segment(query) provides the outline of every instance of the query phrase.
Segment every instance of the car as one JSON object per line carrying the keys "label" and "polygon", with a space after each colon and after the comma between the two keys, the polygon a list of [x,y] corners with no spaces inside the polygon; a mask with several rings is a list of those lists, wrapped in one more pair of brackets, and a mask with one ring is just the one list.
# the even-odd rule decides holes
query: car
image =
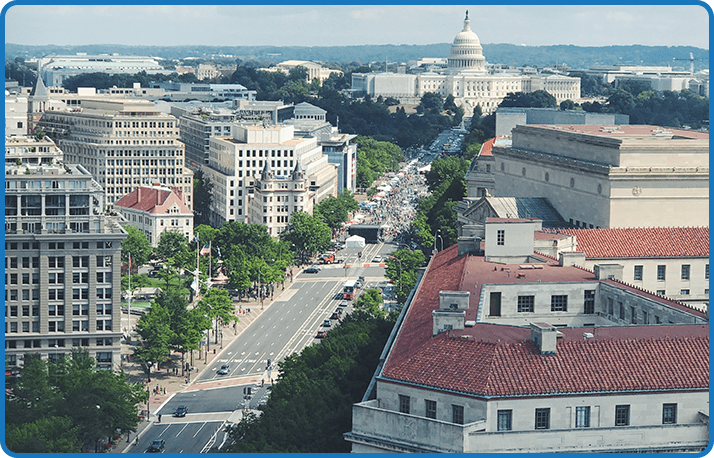
{"label": "car", "polygon": [[303,271],[306,273],[317,273],[321,271],[321,268],[317,266],[312,266],[307,268]]}
{"label": "car", "polygon": [[228,374],[229,370],[229,365],[227,364],[223,364],[217,372],[218,375],[224,375]]}
{"label": "car", "polygon": [[335,312],[336,313],[341,314],[343,311],[343,307],[338,307]]}
{"label": "car", "polygon": [[337,312],[333,312],[331,316],[331,319],[334,320],[340,319],[341,315],[341,314]]}
{"label": "car", "polygon": [[322,338],[326,337],[326,331],[318,331],[316,335],[316,338]]}
{"label": "car", "polygon": [[382,261],[382,257],[379,255],[378,255],[374,257],[372,262],[380,262]]}
{"label": "car", "polygon": [[325,319],[322,325],[324,327],[330,327],[331,325],[331,323],[329,319]]}
{"label": "car", "polygon": [[147,449],[146,452],[151,453],[160,453],[164,451],[165,447],[165,440],[161,439],[157,439],[152,441],[152,442]]}
{"label": "car", "polygon": [[188,411],[187,407],[184,405],[179,405],[174,413],[174,416],[179,417],[185,417]]}

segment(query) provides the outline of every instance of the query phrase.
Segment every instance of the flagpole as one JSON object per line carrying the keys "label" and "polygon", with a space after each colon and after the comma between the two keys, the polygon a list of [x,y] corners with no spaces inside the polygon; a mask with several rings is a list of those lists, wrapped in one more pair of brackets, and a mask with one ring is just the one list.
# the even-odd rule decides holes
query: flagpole
{"label": "flagpole", "polygon": [[128,289],[129,287],[128,296],[128,312],[129,330],[130,335],[132,330],[131,321],[131,254],[129,254],[129,270]]}
{"label": "flagpole", "polygon": [[209,265],[208,276],[209,284],[211,281],[211,275],[212,269],[211,271],[212,255],[212,241],[209,241]]}
{"label": "flagpole", "polygon": [[198,297],[199,291],[200,290],[199,283],[199,255],[200,247],[198,234],[197,233],[196,238],[197,253],[196,258],[196,271],[195,275],[196,287],[196,298]]}

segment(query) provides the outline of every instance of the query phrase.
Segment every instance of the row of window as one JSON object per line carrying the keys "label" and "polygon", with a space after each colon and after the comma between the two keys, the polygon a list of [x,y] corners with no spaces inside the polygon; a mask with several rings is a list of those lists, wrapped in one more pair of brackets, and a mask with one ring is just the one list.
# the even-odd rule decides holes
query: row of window
{"label": "row of window", "polygon": [[[551,425],[551,408],[535,408],[534,429],[550,429]],[[575,428],[587,428],[591,426],[591,406],[577,406],[575,413]],[[631,405],[615,405],[614,426],[630,426]],[[512,431],[513,410],[509,409],[497,410],[497,431]],[[677,424],[677,403],[664,403],[662,406],[662,424]]]}
{"label": "row of window", "polygon": [[[680,280],[690,280],[691,274],[691,265],[685,264],[681,266],[680,275]],[[633,277],[635,281],[642,281],[644,274],[644,265],[635,265],[634,270]],[[656,277],[658,281],[662,281],[666,280],[666,265],[658,265],[657,268]],[[704,277],[705,281],[709,279],[709,264],[705,265]]]}
{"label": "row of window", "polygon": [[[5,322],[5,333],[18,333],[20,328],[23,333],[40,333],[40,322],[32,322],[26,321],[21,323],[15,322]],[[72,320],[72,332],[89,332],[89,320]],[[65,332],[65,321],[48,321],[48,332]],[[112,331],[112,320],[96,320],[96,331],[103,331]],[[15,348],[16,341],[9,340],[5,342],[10,345],[5,348]]]}
{"label": "row of window", "polygon": [[[245,150],[245,157],[294,157],[294,150],[284,150],[286,151],[279,150],[272,150],[271,156],[268,155],[268,150],[265,150],[265,155],[263,154],[264,150]],[[238,150],[238,157],[243,157],[244,150]],[[280,154],[284,152],[284,156]],[[292,160],[291,163],[292,166]]]}
{"label": "row of window", "polygon": [[[464,406],[452,404],[451,406],[452,416],[452,422],[458,424],[464,424]],[[437,411],[437,405],[436,401],[430,400],[425,400],[425,416],[428,418],[436,419]],[[411,413],[411,399],[409,396],[399,395],[399,412],[409,414]]]}
{"label": "row of window", "polygon": [[[517,299],[517,311],[521,313],[531,313],[535,312],[535,295],[519,295]],[[568,295],[551,295],[550,308],[550,312],[567,312],[568,308]],[[595,290],[584,290],[583,307],[583,313],[588,314],[595,314]],[[490,299],[490,307],[489,316],[501,316],[501,292],[491,292]]]}
{"label": "row of window", "polygon": [[[39,304],[29,305],[23,305],[19,307],[16,305],[5,305],[5,317],[17,317],[21,309],[22,317],[36,316],[40,316],[40,308]],[[48,304],[48,316],[65,316],[65,305],[61,303],[56,304]],[[72,304],[72,316],[89,316],[89,304]],[[96,305],[96,315],[111,315],[113,308],[111,303],[100,303]]]}

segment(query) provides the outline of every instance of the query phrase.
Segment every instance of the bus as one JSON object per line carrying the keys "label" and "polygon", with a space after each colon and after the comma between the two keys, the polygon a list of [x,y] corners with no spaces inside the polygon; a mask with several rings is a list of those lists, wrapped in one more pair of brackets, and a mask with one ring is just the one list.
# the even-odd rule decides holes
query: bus
{"label": "bus", "polygon": [[343,299],[346,300],[351,300],[354,298],[354,294],[356,289],[356,280],[350,280],[345,283],[343,290]]}

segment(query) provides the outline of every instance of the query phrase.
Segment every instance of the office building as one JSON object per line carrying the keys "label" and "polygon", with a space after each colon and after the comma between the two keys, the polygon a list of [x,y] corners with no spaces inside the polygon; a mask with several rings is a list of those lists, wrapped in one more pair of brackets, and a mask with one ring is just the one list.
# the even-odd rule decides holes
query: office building
{"label": "office building", "polygon": [[708,197],[709,133],[642,125],[599,126],[595,125],[518,125],[513,129],[511,146],[495,144],[493,148],[495,189],[491,194],[495,196],[526,197],[544,197],[570,225],[584,228],[708,226],[709,208]]}
{"label": "office building", "polygon": [[187,208],[193,208],[193,172],[186,167],[184,160],[184,145],[179,139],[178,121],[175,117],[161,112],[150,101],[126,99],[88,99],[83,100],[80,108],[60,110],[49,110],[42,113],[39,124],[48,135],[55,140],[64,153],[65,161],[80,164],[91,173],[105,190],[107,206],[111,206],[122,197],[140,186],[148,186],[155,183],[180,189]]}
{"label": "office building", "polygon": [[204,175],[212,185],[212,198],[210,212],[211,225],[218,228],[226,221],[235,221],[260,224],[247,218],[249,201],[252,197],[255,181],[268,163],[275,177],[288,177],[294,170],[298,162],[308,178],[310,190],[315,193],[315,204],[331,195],[336,197],[337,183],[336,167],[328,162],[327,156],[323,154],[316,138],[296,138],[294,127],[290,125],[233,125],[231,136],[213,137],[209,139],[210,158],[208,166],[203,167]]}
{"label": "office building", "polygon": [[103,214],[103,189],[83,166],[63,163],[62,153],[49,138],[6,137],[5,176],[5,344],[6,364],[10,367],[21,366],[24,355],[35,352],[45,359],[55,359],[75,348],[86,349],[102,368],[119,368],[122,332],[121,328],[120,293],[121,242],[127,235],[116,220]]}
{"label": "office building", "polygon": [[462,236],[456,244],[436,254],[418,280],[385,347],[379,365],[362,401],[353,406],[352,430],[344,435],[354,452],[504,453],[545,452],[702,452],[708,445],[709,335],[707,314],[674,300],[664,298],[614,279],[618,267],[609,262],[595,265],[593,271],[571,265],[566,254],[557,262],[534,253],[534,233],[542,228],[539,219],[493,219],[486,222],[485,239]]}

